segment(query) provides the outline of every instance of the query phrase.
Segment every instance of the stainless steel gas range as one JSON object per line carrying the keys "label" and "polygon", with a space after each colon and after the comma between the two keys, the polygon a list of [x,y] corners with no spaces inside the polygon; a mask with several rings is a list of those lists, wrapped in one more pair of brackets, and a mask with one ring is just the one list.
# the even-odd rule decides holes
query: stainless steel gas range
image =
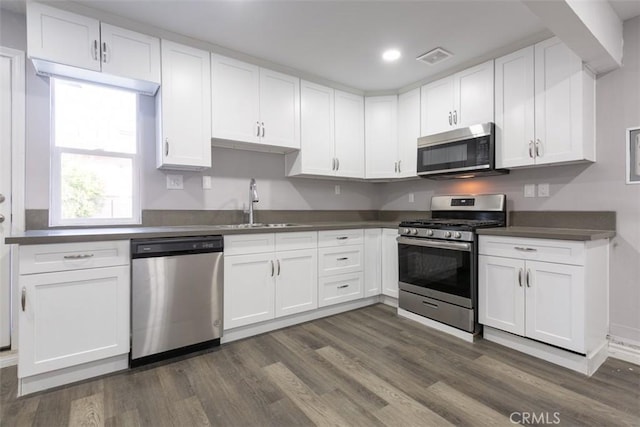
{"label": "stainless steel gas range", "polygon": [[477,310],[478,254],[476,228],[506,226],[506,196],[501,194],[495,195],[474,195],[434,196],[431,200],[431,218],[427,218],[401,222],[399,228],[398,246],[399,274],[399,308],[431,319],[473,334],[478,333]]}

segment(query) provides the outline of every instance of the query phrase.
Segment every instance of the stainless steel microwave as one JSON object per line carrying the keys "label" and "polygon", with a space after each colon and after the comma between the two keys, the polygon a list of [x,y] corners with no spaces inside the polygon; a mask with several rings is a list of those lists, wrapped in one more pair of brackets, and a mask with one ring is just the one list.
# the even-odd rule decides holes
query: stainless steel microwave
{"label": "stainless steel microwave", "polygon": [[495,124],[490,122],[418,138],[417,147],[417,174],[424,178],[438,179],[461,178],[470,178],[478,176],[494,175],[508,173],[508,170],[500,169],[495,169]]}

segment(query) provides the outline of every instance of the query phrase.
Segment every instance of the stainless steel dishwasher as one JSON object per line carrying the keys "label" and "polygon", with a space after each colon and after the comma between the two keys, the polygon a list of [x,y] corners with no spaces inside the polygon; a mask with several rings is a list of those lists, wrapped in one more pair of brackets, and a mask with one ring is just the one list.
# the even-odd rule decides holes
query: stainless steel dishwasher
{"label": "stainless steel dishwasher", "polygon": [[218,345],[222,334],[223,246],[223,236],[194,237],[131,240],[132,273],[131,296],[131,343],[130,366],[135,366]]}

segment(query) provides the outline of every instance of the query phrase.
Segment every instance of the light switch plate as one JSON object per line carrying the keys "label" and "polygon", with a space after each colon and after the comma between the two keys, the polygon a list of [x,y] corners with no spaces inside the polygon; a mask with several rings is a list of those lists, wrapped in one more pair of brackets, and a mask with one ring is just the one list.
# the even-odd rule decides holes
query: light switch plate
{"label": "light switch plate", "polygon": [[414,193],[409,193],[408,200],[409,198],[409,203],[414,203],[415,201],[415,197]]}
{"label": "light switch plate", "polygon": [[173,189],[180,190],[184,189],[183,179],[183,175],[167,175],[166,178],[166,185],[167,189]]}
{"label": "light switch plate", "polygon": [[209,176],[204,175],[206,176],[202,176],[202,185],[203,189],[211,189],[212,187],[212,178],[213,177]]}
{"label": "light switch plate", "polygon": [[535,184],[525,184],[524,187],[524,197],[527,198],[531,198],[535,197]]}
{"label": "light switch plate", "polygon": [[335,185],[334,189],[335,195],[339,195],[341,194],[341,190],[340,185]]}
{"label": "light switch plate", "polygon": [[549,197],[550,193],[550,188],[548,183],[540,183],[542,184],[538,184],[538,197]]}

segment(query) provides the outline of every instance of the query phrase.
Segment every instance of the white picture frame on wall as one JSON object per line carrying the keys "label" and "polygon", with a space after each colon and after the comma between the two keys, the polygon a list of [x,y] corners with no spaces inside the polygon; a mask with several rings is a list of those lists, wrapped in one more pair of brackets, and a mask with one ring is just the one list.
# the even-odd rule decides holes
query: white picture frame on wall
{"label": "white picture frame on wall", "polygon": [[640,126],[626,129],[626,184],[640,184]]}

